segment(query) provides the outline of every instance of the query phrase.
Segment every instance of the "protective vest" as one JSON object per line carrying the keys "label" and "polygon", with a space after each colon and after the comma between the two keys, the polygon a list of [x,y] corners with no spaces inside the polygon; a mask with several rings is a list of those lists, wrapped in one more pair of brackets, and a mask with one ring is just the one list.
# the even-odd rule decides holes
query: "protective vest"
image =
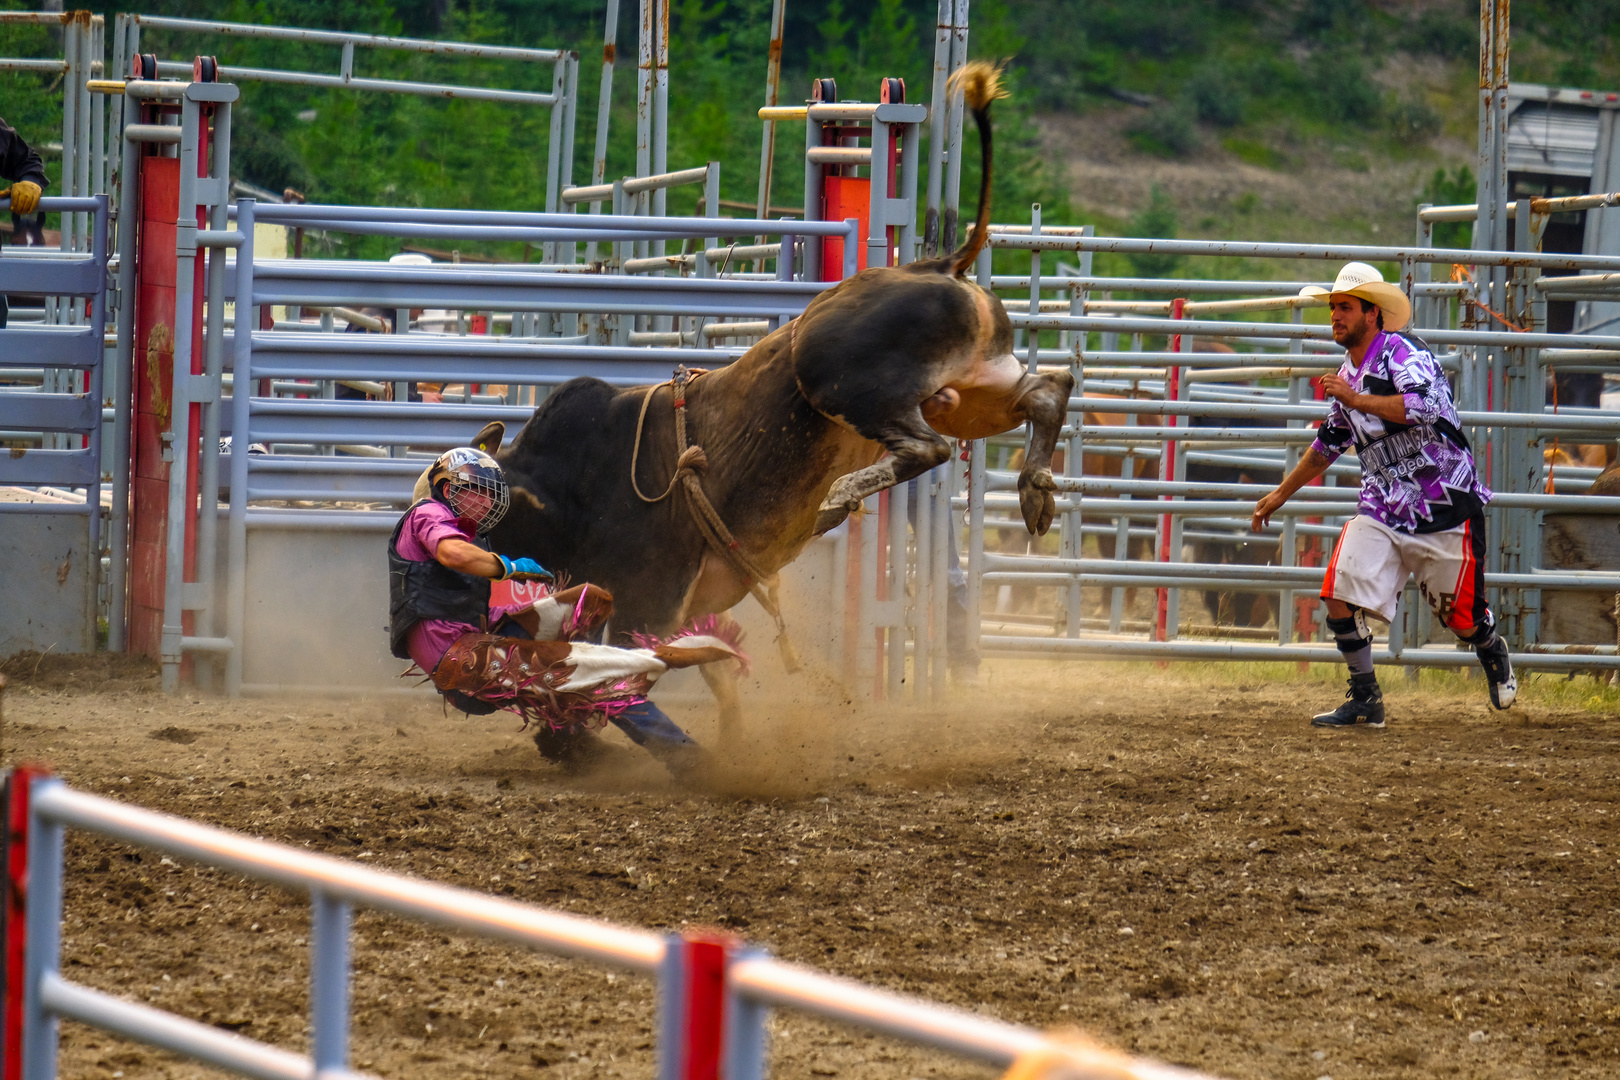
{"label": "protective vest", "polygon": [[[406,638],[412,626],[423,619],[440,619],[470,624],[481,629],[486,628],[491,589],[488,579],[454,570],[434,560],[422,561],[408,560],[399,555],[397,547],[405,520],[403,515],[391,537],[388,554],[390,575],[390,639],[392,655],[402,659],[412,659],[406,647]],[[485,550],[490,550],[487,543],[476,536],[471,542]],[[411,506],[411,510],[432,500],[423,500]]]}

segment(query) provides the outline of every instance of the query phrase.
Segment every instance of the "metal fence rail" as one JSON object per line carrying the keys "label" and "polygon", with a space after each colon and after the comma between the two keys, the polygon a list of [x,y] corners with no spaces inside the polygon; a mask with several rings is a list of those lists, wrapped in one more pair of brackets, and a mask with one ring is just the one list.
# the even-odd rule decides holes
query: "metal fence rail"
{"label": "metal fence rail", "polygon": [[[572,163],[577,104],[578,54],[567,50],[523,48],[472,43],[436,41],[336,31],[316,30],[135,14],[119,14],[114,27],[113,66],[121,79],[128,73],[132,59],[140,54],[143,30],[336,46],[340,51],[336,73],[328,73],[222,66],[217,70],[220,81],[298,85],[451,99],[480,100],[551,108],[551,118],[546,161],[546,210],[558,210],[561,191],[572,183]],[[552,65],[551,88],[546,92],[362,77],[355,75],[356,48],[483,60]],[[192,63],[158,62],[156,75],[190,79]]]}
{"label": "metal fence rail", "polygon": [[[1543,590],[1620,593],[1620,567],[1591,571],[1548,570],[1540,564],[1543,515],[1620,515],[1620,500],[1576,494],[1595,472],[1548,468],[1541,451],[1555,440],[1612,444],[1620,435],[1620,414],[1544,406],[1541,379],[1550,368],[1620,372],[1620,336],[1545,333],[1545,298],[1574,277],[1542,278],[1547,270],[1581,271],[1595,296],[1619,279],[1620,257],[1551,254],[1530,249],[1531,229],[1520,229],[1520,251],[1098,238],[1083,230],[1042,231],[1037,209],[1032,227],[991,226],[990,247],[1033,252],[1029,273],[992,275],[982,255],[978,281],[1007,295],[1018,355],[1029,363],[1070,365],[1080,386],[1062,434],[1068,476],[1058,476],[1057,552],[1000,552],[987,536],[1019,536],[1015,478],[981,441],[970,450],[969,494],[953,502],[968,515],[969,608],[975,637],[986,654],[1337,660],[1333,646],[1294,644],[1320,637],[1314,595],[1321,578],[1319,545],[1355,510],[1354,459],[1335,465],[1318,487],[1300,492],[1259,537],[1247,532],[1254,500],[1297,461],[1324,412],[1309,382],[1341,362],[1328,327],[1303,323],[1298,282],[1115,278],[1092,273],[1091,256],[1097,251],[1305,260],[1395,261],[1414,304],[1414,332],[1434,347],[1443,368],[1455,374],[1460,417],[1496,497],[1487,511],[1493,536],[1486,581],[1519,663],[1562,669],[1620,666],[1613,645],[1546,642],[1541,634]],[[1181,595],[1188,588],[1276,597],[1276,645],[1179,640]],[[1384,658],[1409,665],[1456,665],[1473,659],[1449,647],[1423,648],[1436,628],[1428,610],[1408,591],[1389,633]],[[1057,605],[1044,632],[1023,619],[987,633],[979,623],[984,595],[1027,586],[1046,587]],[[1486,284],[1426,281],[1428,267],[1447,262],[1506,272],[1508,301],[1496,307]],[[1144,640],[1123,636],[1128,589],[1155,593],[1158,611]],[[1107,634],[1083,631],[1082,589],[1101,590]],[[1199,561],[1196,556],[1253,544],[1265,553],[1260,565]],[[1113,295],[1140,293],[1219,297],[1211,301],[1115,301]],[[1041,257],[1046,252],[1078,254],[1081,263],[1044,276]],[[1245,313],[1286,304],[1290,322],[1245,321]],[[1188,466],[1227,470],[1228,482],[1188,482]],[[1239,352],[1193,352],[1193,337],[1232,342]],[[1081,475],[1099,456],[1117,462],[1117,477]],[[1083,554],[1087,536],[1114,543],[1111,559]],[[1152,561],[1131,562],[1130,543],[1152,539]],[[1493,326],[1484,306],[1513,312],[1516,326]],[[1260,482],[1237,483],[1239,470]],[[1006,439],[994,451],[1006,462]]]}
{"label": "metal fence rail", "polygon": [[[363,907],[485,938],[648,974],[658,981],[657,1072],[659,1080],[760,1080],[769,1076],[767,1022],[770,1008],[788,1008],[1004,1068],[1025,1055],[1050,1054],[1070,1065],[1077,1080],[1200,1080],[1201,1074],[1151,1061],[1053,1041],[1033,1029],[879,989],[771,958],[758,948],[625,927],[418,879],[200,824],[72,789],[60,780],[23,768],[7,776],[7,808],[25,807],[26,821],[7,820],[7,837],[26,837],[26,948],[23,972],[8,974],[6,995],[22,992],[21,1031],[5,1033],[6,1044],[21,1047],[21,1080],[56,1080],[59,1019],[69,1018],[256,1080],[340,1080],[364,1076],[349,1069],[350,920],[353,907]],[[64,843],[69,827],[310,894],[310,1054],[301,1055],[79,985],[62,977],[60,952],[65,879]],[[720,1061],[704,1064],[689,1052],[694,1030],[720,1038]],[[685,976],[698,956],[722,970],[724,978],[708,986]]]}

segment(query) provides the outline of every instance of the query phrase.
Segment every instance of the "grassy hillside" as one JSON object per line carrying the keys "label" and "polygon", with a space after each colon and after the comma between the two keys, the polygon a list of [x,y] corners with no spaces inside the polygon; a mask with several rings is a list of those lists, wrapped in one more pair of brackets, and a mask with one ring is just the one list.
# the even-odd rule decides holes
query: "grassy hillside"
{"label": "grassy hillside", "polygon": [[[1024,27],[1045,26],[1049,32],[1029,33],[1018,55],[1026,95],[1037,110],[1050,160],[1061,165],[1077,213],[1107,232],[1143,235],[1173,230],[1181,236],[1403,242],[1412,236],[1417,202],[1471,201],[1476,115],[1478,5],[1465,0],[1370,3],[1360,0],[1162,0],[1153,4],[1034,1],[1020,15]],[[1620,2],[1537,3],[1515,3],[1512,69],[1516,81],[1620,88]],[[1280,272],[1284,268],[1240,267],[1226,261],[1222,274]],[[1194,261],[1182,272],[1214,272]]]}
{"label": "grassy hillside", "polygon": [[[1009,60],[1013,99],[998,106],[996,218],[1026,221],[1030,201],[1043,202],[1046,221],[1093,221],[1105,232],[1346,239],[1405,238],[1423,191],[1447,200],[1468,189],[1455,170],[1472,162],[1477,4],[1459,0],[979,0],[973,5],[972,53]],[[548,115],[537,108],[248,85],[237,118],[235,167],[241,177],[274,190],[290,185],[321,201],[534,209],[543,199]],[[583,57],[575,181],[587,180],[600,69],[603,0],[169,0],[157,0],[142,12],[577,49]],[[755,196],[770,0],[673,0],[670,167],[722,161],[723,197],[751,201]],[[927,100],[936,5],[928,0],[790,0],[782,99],[799,100],[812,76],[834,76],[844,98],[872,98],[881,76],[903,76],[914,100]],[[1516,5],[1513,71],[1518,79],[1600,87],[1620,86],[1620,0],[1522,0]],[[360,52],[357,73],[547,89],[549,68]],[[223,62],[335,71],[337,49],[148,33],[145,46],[173,59],[213,51]],[[0,74],[0,111],[34,141],[57,138],[60,91],[49,76]],[[633,168],[636,3],[622,0],[609,177]],[[775,204],[799,205],[802,149],[790,127],[779,142]],[[0,53],[47,56],[57,49],[45,29],[0,29]],[[673,193],[672,210],[691,211],[695,192]],[[34,7],[32,0],[0,0],[0,8]],[[1438,169],[1448,169],[1449,184],[1432,187]],[[966,192],[976,184],[970,147]],[[384,243],[356,240],[357,252]]]}

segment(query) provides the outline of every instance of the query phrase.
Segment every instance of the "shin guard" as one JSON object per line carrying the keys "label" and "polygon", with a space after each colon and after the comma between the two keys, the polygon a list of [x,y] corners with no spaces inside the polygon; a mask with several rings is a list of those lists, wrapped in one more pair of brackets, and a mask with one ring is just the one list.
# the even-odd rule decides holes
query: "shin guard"
{"label": "shin guard", "polygon": [[1326,618],[1326,625],[1335,637],[1336,644],[1353,674],[1371,674],[1373,670],[1371,655],[1372,635],[1366,621],[1365,613],[1359,609],[1353,609],[1350,617],[1342,619],[1330,617]]}

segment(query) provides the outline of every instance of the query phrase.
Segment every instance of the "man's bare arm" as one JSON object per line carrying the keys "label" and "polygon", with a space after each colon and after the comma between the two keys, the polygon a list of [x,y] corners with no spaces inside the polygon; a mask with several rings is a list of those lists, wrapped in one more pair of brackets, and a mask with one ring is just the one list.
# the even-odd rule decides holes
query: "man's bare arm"
{"label": "man's bare arm", "polygon": [[1395,423],[1408,424],[1404,395],[1374,395],[1357,392],[1349,381],[1336,374],[1331,374],[1321,378],[1321,385],[1325,393],[1349,408]]}
{"label": "man's bare arm", "polygon": [[1264,528],[1273,514],[1285,504],[1297,491],[1322,475],[1333,462],[1313,446],[1307,449],[1301,460],[1276,489],[1259,500],[1253,513],[1252,530],[1258,532]]}
{"label": "man's bare arm", "polygon": [[504,572],[503,565],[497,556],[473,544],[455,537],[447,537],[439,542],[435,554],[437,561],[448,568],[486,578],[500,579]]}
{"label": "man's bare arm", "polygon": [[1377,416],[1384,420],[1401,424],[1407,424],[1411,422],[1408,418],[1404,396],[1400,395],[1379,396],[1363,394],[1354,395],[1354,400],[1345,402],[1348,407],[1361,412]]}

